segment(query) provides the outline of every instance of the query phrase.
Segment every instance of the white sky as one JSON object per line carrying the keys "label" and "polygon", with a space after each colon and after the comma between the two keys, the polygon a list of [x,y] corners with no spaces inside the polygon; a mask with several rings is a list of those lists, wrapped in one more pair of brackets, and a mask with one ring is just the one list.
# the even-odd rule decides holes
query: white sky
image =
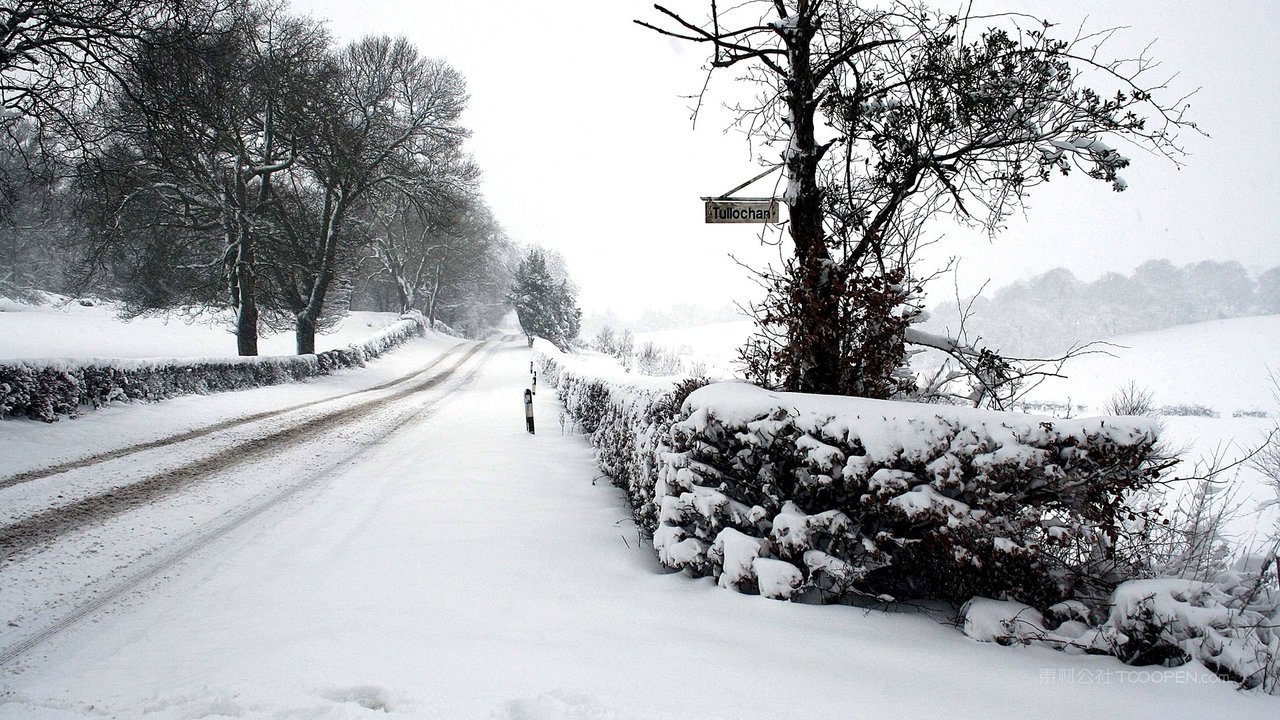
{"label": "white sky", "polygon": [[[624,314],[679,303],[718,305],[757,296],[755,285],[727,254],[758,264],[776,257],[776,250],[761,247],[752,225],[704,226],[700,196],[722,193],[760,171],[743,136],[725,131],[725,115],[706,114],[692,130],[687,98],[702,86],[703,49],[662,38],[630,21],[658,18],[649,0],[476,0],[437,2],[389,0],[294,0],[294,9],[330,20],[331,31],[344,40],[371,33],[404,34],[426,54],[445,58],[468,78],[471,101],[464,121],[474,132],[470,147],[485,173],[484,192],[500,221],[516,241],[546,245],[565,255],[587,314],[613,309]],[[1191,115],[1213,138],[1184,136],[1190,155],[1181,171],[1163,159],[1133,152],[1124,194],[1082,176],[1058,179],[1032,194],[1030,212],[995,240],[953,232],[939,252],[963,256],[960,283],[969,288],[989,278],[994,288],[1057,266],[1068,266],[1086,280],[1111,270],[1126,272],[1148,259],[1166,257],[1179,264],[1207,259],[1236,260],[1254,270],[1279,265],[1280,175],[1272,156],[1280,146],[1280,3],[1269,0],[1186,1],[1114,0],[1033,1],[976,0],[979,11],[1024,10],[1074,27],[1087,16],[1090,27],[1129,25],[1117,48],[1133,50],[1156,38],[1153,54],[1175,78],[1174,90],[1194,91]],[[706,0],[671,0],[666,6],[695,18],[705,11]],[[728,74],[711,88],[718,88],[729,89]],[[751,194],[767,193],[763,182]]]}

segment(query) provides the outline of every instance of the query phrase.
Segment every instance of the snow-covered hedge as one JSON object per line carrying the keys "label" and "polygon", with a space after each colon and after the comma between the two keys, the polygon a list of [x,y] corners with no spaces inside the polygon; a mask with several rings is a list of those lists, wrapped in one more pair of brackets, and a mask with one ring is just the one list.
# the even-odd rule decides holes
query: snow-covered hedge
{"label": "snow-covered hedge", "polygon": [[1212,582],[1167,578],[1130,580],[1119,585],[1110,597],[1109,610],[1100,619],[1080,603],[1067,602],[1052,606],[1046,614],[1019,602],[972,598],[961,610],[964,633],[976,640],[1004,644],[1039,644],[1069,652],[1110,654],[1131,665],[1177,667],[1193,659],[1223,679],[1243,687],[1274,693],[1280,690],[1280,596],[1273,573],[1232,571]]}
{"label": "snow-covered hedge", "polygon": [[668,566],[715,577],[722,586],[784,598],[804,595],[832,601],[858,594],[963,601],[976,595],[1016,599],[1043,607],[1073,596],[1096,578],[1091,561],[1107,554],[1118,526],[1128,515],[1123,496],[1159,480],[1148,462],[1157,439],[1156,425],[1138,418],[1106,418],[1059,420],[952,407],[768,392],[744,383],[719,383],[700,388],[635,384],[639,379],[611,379],[565,369],[554,355],[542,354],[543,376],[557,387],[567,411],[592,438],[603,470],[627,491],[641,526],[651,530],[660,560]]}
{"label": "snow-covered hedge", "polygon": [[1043,607],[1074,596],[1096,580],[1087,561],[1107,552],[1113,534],[1128,512],[1122,498],[1159,480],[1148,464],[1158,435],[1154,424],[1137,418],[1104,418],[1060,420],[955,407],[769,392],[743,383],[719,383],[690,394],[670,432],[671,450],[662,456],[655,496],[662,497],[655,545],[664,564],[716,576],[721,585],[783,598],[802,592],[837,598],[853,593],[962,601],[976,595],[1016,599]]}
{"label": "snow-covered hedge", "polygon": [[1153,424],[1133,419],[1056,420],[949,407],[773,393],[741,383],[721,383],[687,394],[691,387],[637,385],[638,378],[611,379],[564,369],[555,355],[542,355],[543,377],[556,386],[570,416],[590,435],[603,469],[629,494],[637,520],[651,532],[662,563],[716,578],[723,586],[782,598],[803,594],[829,600],[864,594],[963,601],[977,594],[1013,598],[1046,606],[1073,595],[1089,578],[1085,560],[1106,552],[1111,532],[1127,511],[1120,498],[1157,480],[1146,464],[1157,436]]}
{"label": "snow-covered hedge", "polygon": [[361,343],[312,355],[220,358],[198,358],[51,360],[11,361],[0,362],[0,417],[19,415],[54,423],[62,415],[74,416],[85,406],[96,408],[115,400],[159,400],[186,394],[215,392],[283,383],[328,374],[340,368],[357,367],[412,338],[423,334],[427,322],[419,313],[411,313]]}
{"label": "snow-covered hedge", "polygon": [[667,566],[714,577],[722,587],[776,598],[830,602],[863,597],[961,600],[964,632],[975,639],[1006,644],[1037,643],[1071,652],[1111,654],[1127,663],[1176,665],[1193,658],[1225,679],[1274,692],[1280,681],[1280,598],[1273,571],[1232,572],[1215,584],[1180,580],[1125,580],[1122,565],[1104,561],[1118,528],[1131,518],[1123,496],[1159,481],[1151,459],[1157,427],[1142,418],[1053,419],[952,407],[768,392],[744,383],[673,382],[584,369],[550,348],[537,354],[542,382],[556,387],[567,412],[590,438],[602,469],[628,494],[637,522],[651,533],[660,561]]}

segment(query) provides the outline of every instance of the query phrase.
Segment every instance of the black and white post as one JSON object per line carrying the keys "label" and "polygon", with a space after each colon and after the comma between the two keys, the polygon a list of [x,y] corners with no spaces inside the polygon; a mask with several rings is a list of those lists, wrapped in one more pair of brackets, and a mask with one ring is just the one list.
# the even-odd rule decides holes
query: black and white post
{"label": "black and white post", "polygon": [[524,393],[525,411],[527,427],[527,431],[532,434],[535,433],[534,417],[533,410],[533,394],[530,389],[526,389]]}

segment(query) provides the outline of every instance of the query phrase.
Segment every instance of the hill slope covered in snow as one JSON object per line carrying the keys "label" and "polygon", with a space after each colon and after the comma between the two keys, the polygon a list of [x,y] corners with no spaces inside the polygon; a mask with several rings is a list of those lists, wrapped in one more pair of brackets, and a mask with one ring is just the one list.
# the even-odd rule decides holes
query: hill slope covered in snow
{"label": "hill slope covered in snow", "polygon": [[1097,352],[1071,361],[1062,371],[1067,377],[1049,379],[1030,394],[1031,399],[1067,401],[1084,405],[1090,412],[1100,412],[1109,397],[1131,382],[1152,393],[1156,406],[1201,405],[1227,417],[1239,411],[1280,412],[1280,401],[1274,395],[1270,373],[1280,371],[1280,314],[1188,324],[1160,330],[1120,335],[1107,339]]}

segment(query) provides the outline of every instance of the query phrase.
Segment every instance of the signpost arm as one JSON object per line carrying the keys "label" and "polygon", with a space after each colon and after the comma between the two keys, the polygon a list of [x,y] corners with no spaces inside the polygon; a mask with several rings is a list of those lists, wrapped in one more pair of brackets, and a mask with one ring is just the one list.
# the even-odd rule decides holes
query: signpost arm
{"label": "signpost arm", "polygon": [[719,196],[715,199],[729,199],[732,194],[744,188],[769,174],[784,165],[776,164],[768,168],[756,176],[725,193]]}

